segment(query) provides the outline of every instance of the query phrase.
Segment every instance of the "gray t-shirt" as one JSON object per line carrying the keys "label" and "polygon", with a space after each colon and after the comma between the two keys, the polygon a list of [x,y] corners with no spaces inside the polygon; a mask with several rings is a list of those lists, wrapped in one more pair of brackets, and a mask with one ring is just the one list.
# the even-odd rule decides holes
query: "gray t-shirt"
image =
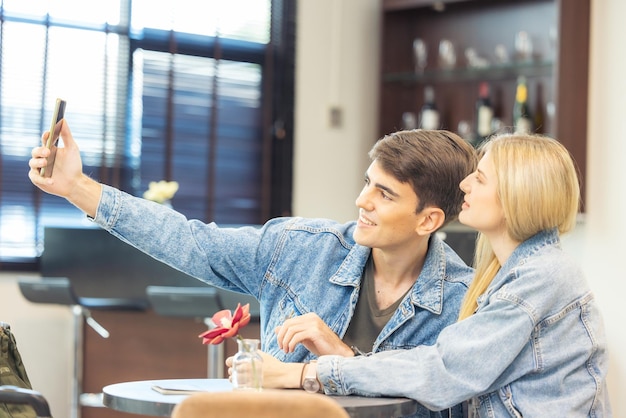
{"label": "gray t-shirt", "polygon": [[356,347],[365,354],[373,351],[374,342],[384,327],[390,319],[408,291],[390,306],[382,310],[378,308],[376,301],[374,278],[374,269],[373,260],[370,254],[363,274],[362,285],[353,317],[343,338],[343,342],[349,346]]}

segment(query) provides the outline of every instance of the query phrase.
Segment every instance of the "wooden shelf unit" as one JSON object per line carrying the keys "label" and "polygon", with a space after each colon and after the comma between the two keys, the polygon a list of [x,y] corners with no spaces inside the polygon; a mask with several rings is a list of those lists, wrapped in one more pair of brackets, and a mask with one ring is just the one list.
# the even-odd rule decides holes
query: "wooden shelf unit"
{"label": "wooden shelf unit", "polygon": [[[588,79],[590,0],[448,0],[440,1],[408,0],[383,0],[381,9],[382,25],[379,130],[380,136],[401,129],[402,113],[411,111],[418,116],[423,103],[424,87],[430,85],[434,87],[436,103],[441,113],[441,128],[457,132],[460,121],[468,121],[473,127],[475,107],[480,82],[489,81],[496,116],[506,128],[512,126],[512,113],[517,79],[520,74],[527,78],[530,108],[533,113],[541,112],[543,121],[536,131],[557,138],[569,149],[579,167],[584,197],[584,181],[586,172]],[[495,62],[495,48],[499,43],[505,47],[511,60],[509,64],[491,64],[485,68],[468,68],[465,49],[472,48],[491,63]],[[515,36],[520,31],[525,31],[530,35],[533,45],[533,58],[531,62],[515,62]],[[453,69],[445,70],[438,67],[438,46],[442,39],[449,39],[455,45],[457,64]],[[428,54],[427,65],[422,74],[416,73],[412,46],[414,38],[421,38],[426,42]]]}

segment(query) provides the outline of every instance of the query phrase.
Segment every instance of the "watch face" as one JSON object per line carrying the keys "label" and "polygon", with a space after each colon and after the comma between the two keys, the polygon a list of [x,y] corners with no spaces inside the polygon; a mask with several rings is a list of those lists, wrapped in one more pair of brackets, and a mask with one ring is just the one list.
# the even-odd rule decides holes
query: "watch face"
{"label": "watch face", "polygon": [[320,385],[316,378],[306,378],[303,383],[303,389],[307,392],[318,392],[320,388]]}

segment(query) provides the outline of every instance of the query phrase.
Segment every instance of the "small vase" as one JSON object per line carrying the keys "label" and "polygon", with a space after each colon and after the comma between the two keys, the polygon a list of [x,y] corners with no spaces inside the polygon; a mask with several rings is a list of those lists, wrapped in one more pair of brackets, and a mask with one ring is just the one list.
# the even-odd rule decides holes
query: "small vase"
{"label": "small vase", "polygon": [[263,382],[263,373],[262,368],[263,364],[263,360],[258,351],[260,341],[257,339],[242,339],[237,339],[238,347],[238,351],[233,358],[233,363],[232,382],[234,390],[261,391]]}

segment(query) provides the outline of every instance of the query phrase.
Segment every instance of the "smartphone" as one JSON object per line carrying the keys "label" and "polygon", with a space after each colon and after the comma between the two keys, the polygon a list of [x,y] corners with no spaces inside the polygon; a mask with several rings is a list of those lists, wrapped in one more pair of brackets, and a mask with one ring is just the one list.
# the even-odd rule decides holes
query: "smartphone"
{"label": "smartphone", "polygon": [[50,149],[51,152],[47,160],[48,161],[47,166],[40,168],[40,174],[45,177],[51,177],[56,156],[57,146],[61,128],[61,122],[64,117],[66,101],[57,97],[55,104],[48,139],[47,137],[46,147]]}

